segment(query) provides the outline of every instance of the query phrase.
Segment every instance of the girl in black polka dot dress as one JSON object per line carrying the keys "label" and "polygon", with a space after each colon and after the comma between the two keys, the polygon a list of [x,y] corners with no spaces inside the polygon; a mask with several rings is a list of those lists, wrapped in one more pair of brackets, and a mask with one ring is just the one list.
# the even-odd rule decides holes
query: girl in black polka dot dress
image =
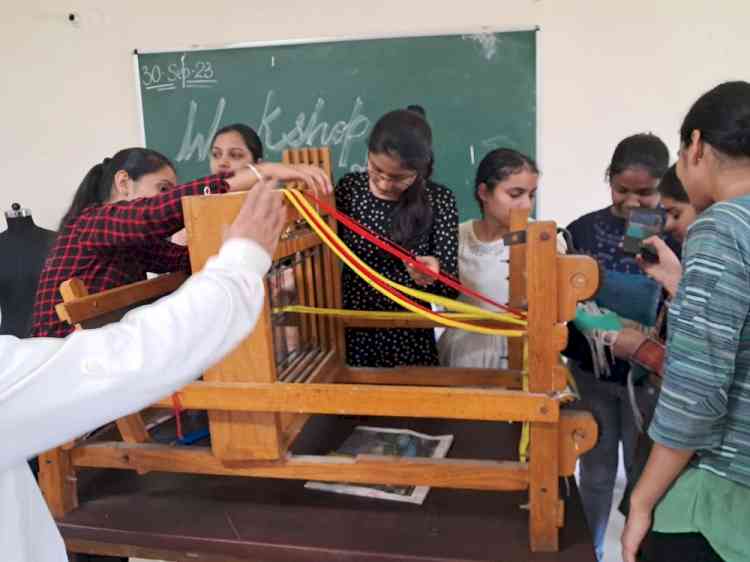
{"label": "girl in black polka dot dress", "polygon": [[[378,234],[409,250],[431,269],[458,277],[457,251],[458,245],[458,216],[455,198],[450,189],[430,181],[433,164],[431,129],[422,115],[412,110],[396,110],[385,115],[374,126],[368,144],[368,172],[348,174],[340,180],[335,191],[337,208]],[[412,365],[439,365],[433,329],[370,329],[350,328],[346,330],[347,364],[354,366],[389,367]],[[398,283],[449,297],[456,297],[455,291],[412,269],[344,227],[340,227],[340,235],[344,242],[373,269]],[[344,307],[348,309],[392,311],[404,310],[371,287],[347,267],[342,272],[342,294]]]}

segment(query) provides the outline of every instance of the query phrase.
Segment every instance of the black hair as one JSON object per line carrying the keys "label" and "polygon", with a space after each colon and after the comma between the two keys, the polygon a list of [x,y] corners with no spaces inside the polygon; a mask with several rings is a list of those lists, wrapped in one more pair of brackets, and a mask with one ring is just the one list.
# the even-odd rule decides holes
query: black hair
{"label": "black hair", "polygon": [[689,198],[676,172],[676,166],[672,165],[662,177],[658,186],[658,191],[662,197],[667,197],[681,203],[690,203]]}
{"label": "black hair", "polygon": [[652,178],[660,179],[664,175],[669,165],[669,150],[663,141],[657,136],[651,133],[639,133],[623,139],[616,147],[606,173],[607,180],[611,180],[612,176],[622,173],[631,168],[641,168],[646,170]]}
{"label": "black hair", "polygon": [[694,103],[685,118],[680,130],[680,138],[683,146],[688,146],[692,143],[691,135],[694,130],[699,130],[703,140],[728,157],[735,158],[750,157],[750,83],[743,81],[724,82],[704,94]]}
{"label": "black hair", "polygon": [[115,174],[121,170],[127,172],[130,178],[135,181],[139,180],[143,175],[156,172],[167,166],[174,170],[174,166],[167,157],[151,149],[136,147],[121,150],[112,157],[107,157],[100,163],[93,166],[88,172],[77,189],[70,207],[66,212],[60,224],[60,229],[73,220],[86,208],[92,205],[106,203],[111,197]]}
{"label": "black hair", "polygon": [[411,185],[404,191],[391,215],[391,239],[396,243],[406,248],[413,248],[424,238],[432,227],[433,211],[427,192],[427,182],[432,175],[433,167],[432,132],[425,118],[417,112],[409,109],[402,109],[390,112],[381,117],[375,125],[369,137],[368,150],[374,154],[384,154],[399,160],[403,166],[416,172],[417,176]]}
{"label": "black hair", "polygon": [[424,119],[426,119],[426,112],[424,108],[420,105],[414,104],[406,107],[407,110],[417,114],[421,116]]}
{"label": "black hair", "polygon": [[488,192],[492,193],[497,185],[509,177],[525,169],[534,174],[539,174],[539,170],[535,161],[531,158],[516,150],[508,148],[499,148],[490,152],[483,158],[478,167],[475,179],[474,195],[483,214],[483,203],[479,195],[479,185],[484,183]]}
{"label": "black hair", "polygon": [[222,134],[230,132],[237,132],[242,138],[247,148],[253,156],[254,160],[257,162],[263,158],[263,147],[260,138],[254,129],[246,125],[239,123],[228,125],[218,130],[213,137],[210,146],[213,147],[217,137]]}

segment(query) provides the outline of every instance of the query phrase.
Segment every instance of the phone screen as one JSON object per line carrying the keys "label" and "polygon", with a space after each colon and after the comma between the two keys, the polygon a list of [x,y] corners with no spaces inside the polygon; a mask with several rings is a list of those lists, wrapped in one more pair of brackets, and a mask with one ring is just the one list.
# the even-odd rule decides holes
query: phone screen
{"label": "phone screen", "polygon": [[639,253],[642,241],[645,239],[655,235],[661,235],[663,231],[666,217],[663,209],[632,209],[628,218],[623,244],[623,250],[627,254],[635,255]]}

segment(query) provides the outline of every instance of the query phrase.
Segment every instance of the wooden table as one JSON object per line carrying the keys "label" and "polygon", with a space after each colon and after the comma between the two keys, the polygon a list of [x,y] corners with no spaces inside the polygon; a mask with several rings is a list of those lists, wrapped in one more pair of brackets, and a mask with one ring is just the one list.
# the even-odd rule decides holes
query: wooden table
{"label": "wooden table", "polygon": [[[219,562],[257,561],[262,562],[379,562],[407,560],[413,562],[513,562],[532,561],[587,562],[596,560],[574,480],[561,484],[561,493],[566,495],[566,526],[561,530],[560,553],[531,553],[528,544],[528,512],[519,507],[527,501],[527,494],[432,489],[423,506],[419,506],[305,490],[300,481],[153,473],[142,476],[124,470],[87,470],[79,473],[80,506],[58,523],[70,551],[180,561]],[[420,420],[340,418],[318,416],[310,422],[296,443],[295,454],[325,454],[339,445],[356,424],[404,427],[432,434],[453,433],[456,437],[449,456],[459,458],[514,459],[517,455],[519,424]]]}

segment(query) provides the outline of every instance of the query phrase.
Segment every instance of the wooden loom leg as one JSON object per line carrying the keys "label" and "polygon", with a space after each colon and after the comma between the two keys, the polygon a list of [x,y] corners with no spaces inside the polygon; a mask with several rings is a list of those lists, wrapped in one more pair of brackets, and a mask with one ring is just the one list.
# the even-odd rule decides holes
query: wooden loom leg
{"label": "wooden loom leg", "polygon": [[[278,459],[281,455],[282,436],[278,413],[264,413],[209,411],[212,450],[215,455],[225,461],[244,460],[267,460]],[[272,342],[273,332],[271,323],[269,302],[266,300],[263,312],[252,334],[233,352],[213,368],[206,372],[204,378],[211,381],[234,382],[276,382],[276,373]]]}
{"label": "wooden loom leg", "polygon": [[74,467],[71,460],[71,450],[60,447],[41,454],[38,458],[39,462],[39,485],[49,508],[55,518],[60,518],[78,506],[77,489],[77,484]]}
{"label": "wooden loom leg", "polygon": [[558,533],[558,514],[561,507],[559,500],[559,485],[557,469],[558,431],[555,424],[531,423],[530,439],[532,444],[530,463],[530,487],[529,485],[531,550],[535,552],[553,552],[559,550]]}
{"label": "wooden loom leg", "polygon": [[[208,412],[213,453],[223,461],[248,460],[272,460],[281,457],[281,433],[278,414],[270,413],[230,412],[213,410]],[[222,382],[275,382],[277,377],[273,350],[273,331],[271,323],[270,304],[266,298],[263,311],[253,331],[237,348],[204,374],[204,380]],[[211,256],[217,253],[223,242],[223,228],[231,223],[239,212],[245,198],[228,196],[224,197],[193,197],[183,198],[183,212],[189,235],[189,251],[193,273],[200,271]]]}
{"label": "wooden loom leg", "polygon": [[[553,336],[557,322],[556,259],[556,231],[553,223],[533,223],[527,228],[527,294],[529,306],[528,317],[529,359],[529,391],[551,393],[556,390],[554,371],[559,359],[559,349],[551,342],[556,341]],[[530,534],[532,551],[555,551],[559,549],[558,527],[562,507],[559,496],[559,423],[547,423],[533,422],[530,428],[530,482],[529,486],[530,508]]]}

